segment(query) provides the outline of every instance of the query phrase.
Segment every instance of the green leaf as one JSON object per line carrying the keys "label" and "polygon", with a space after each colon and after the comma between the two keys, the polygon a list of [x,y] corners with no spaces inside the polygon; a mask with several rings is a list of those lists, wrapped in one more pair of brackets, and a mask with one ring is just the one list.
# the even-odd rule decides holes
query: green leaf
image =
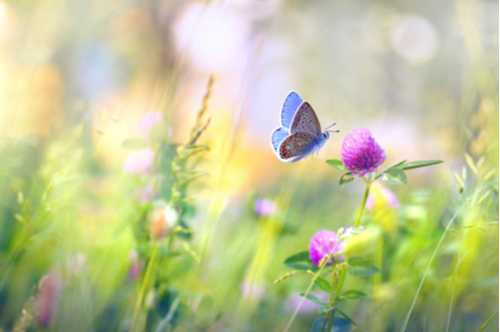
{"label": "green leaf", "polygon": [[342,185],[346,183],[350,182],[354,180],[354,177],[353,177],[351,172],[347,172],[342,175],[339,180],[339,184]]}
{"label": "green leaf", "polygon": [[358,290],[348,290],[342,294],[342,298],[352,300],[358,299],[364,297],[366,297],[366,293],[363,292]]}
{"label": "green leaf", "polygon": [[290,271],[283,274],[275,280],[274,279],[273,284],[277,284],[292,277],[293,276],[299,272],[297,271]]}
{"label": "green leaf", "polygon": [[491,321],[497,314],[497,312],[495,312],[489,316],[480,326],[478,332],[482,332],[483,331],[487,328]]}
{"label": "green leaf", "polygon": [[419,168],[431,166],[443,163],[443,161],[439,160],[420,160],[422,161],[418,161],[408,162],[404,163],[401,167],[401,169],[406,170],[414,169]]}
{"label": "green leaf", "polygon": [[357,326],[357,325],[351,317],[349,316],[343,311],[341,309],[337,307],[336,309],[336,313],[337,312],[352,324],[356,326]]}
{"label": "green leaf", "polygon": [[331,160],[327,160],[326,163],[335,168],[339,170],[344,172],[346,169],[342,161],[337,159],[329,159]]}
{"label": "green leaf", "polygon": [[444,161],[438,160],[427,160],[408,162],[404,159],[403,161],[396,163],[377,175],[374,180],[381,178],[379,177],[386,176],[390,180],[406,183],[406,174],[402,175],[401,176],[401,172],[412,169],[430,166],[442,163]]}
{"label": "green leaf", "polygon": [[290,268],[298,270],[303,270],[314,269],[314,267],[311,263],[311,262],[309,258],[309,253],[306,251],[302,251],[300,252],[288,257],[284,262],[284,264]]}
{"label": "green leaf", "polygon": [[315,280],[315,285],[316,285],[321,289],[326,292],[328,292],[328,293],[332,291],[332,287],[329,282],[325,279],[321,277],[317,277],[316,282]]}
{"label": "green leaf", "polygon": [[376,174],[375,180],[379,179],[381,177],[387,172],[391,170],[396,168],[400,168],[405,162],[406,164],[406,160],[403,160],[389,167],[377,175]]}
{"label": "green leaf", "polygon": [[390,169],[389,169],[384,172],[384,176],[388,179],[393,181],[403,183],[407,183],[407,177],[404,171],[399,168],[392,168]]}
{"label": "green leaf", "polygon": [[456,173],[453,173],[455,177],[457,184],[458,182],[459,188],[459,192],[461,193],[463,192],[465,188],[465,184],[463,179]]}
{"label": "green leaf", "polygon": [[465,155],[465,160],[467,164],[473,173],[476,175],[478,174],[478,170],[474,161],[471,156],[467,153]]}
{"label": "green leaf", "polygon": [[403,165],[408,161],[404,160],[402,161],[401,161],[389,167],[388,169],[397,168],[401,168],[399,167]]}

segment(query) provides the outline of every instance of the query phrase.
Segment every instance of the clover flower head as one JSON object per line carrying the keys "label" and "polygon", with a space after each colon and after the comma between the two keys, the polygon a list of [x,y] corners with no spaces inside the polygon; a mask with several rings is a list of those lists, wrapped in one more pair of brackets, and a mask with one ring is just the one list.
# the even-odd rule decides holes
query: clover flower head
{"label": "clover flower head", "polygon": [[368,173],[374,172],[386,159],[385,152],[375,140],[371,133],[368,129],[355,129],[345,137],[342,146],[341,154],[342,156],[342,160],[345,166],[353,175],[362,176]]}
{"label": "clover flower head", "polygon": [[342,256],[337,256],[343,251],[343,244],[340,238],[336,233],[332,231],[322,230],[313,235],[310,242],[309,251],[309,256],[311,260],[314,265],[319,266],[320,262],[328,255],[336,256],[335,258],[335,259],[339,260],[343,260]]}

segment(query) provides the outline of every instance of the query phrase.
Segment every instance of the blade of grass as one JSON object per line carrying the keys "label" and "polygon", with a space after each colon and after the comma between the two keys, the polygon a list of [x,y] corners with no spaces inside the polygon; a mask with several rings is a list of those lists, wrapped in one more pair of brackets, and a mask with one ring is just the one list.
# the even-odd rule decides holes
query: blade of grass
{"label": "blade of grass", "polygon": [[449,221],[430,258],[425,269],[416,291],[415,295],[413,299],[403,324],[400,331],[405,332],[407,328],[410,318],[416,304],[417,299],[420,293],[428,274],[434,260],[447,234],[458,214],[458,210],[452,217]]}
{"label": "blade of grass", "polygon": [[292,325],[297,315],[306,299],[307,295],[309,294],[317,279],[327,264],[328,260],[324,260],[323,264],[321,264],[321,266],[312,278],[301,299],[294,311],[287,324],[283,331],[284,332],[288,332]]}
{"label": "blade of grass", "polygon": [[495,312],[489,316],[480,326],[478,330],[478,332],[481,332],[485,330],[491,321],[497,314],[499,312]]}

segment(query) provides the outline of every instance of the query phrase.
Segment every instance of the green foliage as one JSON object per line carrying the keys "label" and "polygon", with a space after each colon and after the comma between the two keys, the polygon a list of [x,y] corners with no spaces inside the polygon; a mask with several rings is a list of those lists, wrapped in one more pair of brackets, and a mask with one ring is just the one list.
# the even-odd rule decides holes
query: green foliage
{"label": "green foliage", "polygon": [[[498,91],[497,1],[416,2],[286,1],[145,1],[17,1],[0,2],[1,49],[0,105],[0,331],[142,332],[263,331],[383,332],[447,331],[496,331],[498,324]],[[333,136],[318,155],[292,164],[279,164],[268,145],[272,123],[278,123],[283,84],[300,91],[318,111],[321,121],[338,118],[341,131]],[[378,173],[360,177],[349,172],[338,157],[343,138],[352,127],[368,125],[389,159],[442,158],[447,160],[404,161],[379,167]],[[339,231],[346,250],[336,261],[326,259],[316,268],[304,250],[317,230]],[[168,206],[178,214],[178,222],[163,234],[154,237],[151,220],[155,211]],[[124,172],[123,161],[142,148],[154,153],[153,164],[143,173]],[[266,197],[276,203],[276,211],[266,218],[256,218],[254,200]],[[142,115],[162,112],[154,128],[142,131]],[[222,83],[214,87],[211,77],[203,97],[203,74],[212,69]],[[47,325],[41,321],[42,304],[54,304]],[[289,78],[301,84],[292,87]],[[202,99],[199,109],[190,109]]]}
{"label": "green foliage", "polygon": [[347,172],[343,174],[342,174],[340,178],[339,179],[339,184],[342,185],[346,184],[353,181],[354,179],[354,177],[351,172]]}
{"label": "green foliage", "polygon": [[360,299],[367,296],[366,293],[363,292],[358,290],[348,290],[344,292],[343,292],[340,298],[340,299],[355,300]]}
{"label": "green foliage", "polygon": [[424,160],[418,161],[408,162],[404,160],[391,166],[385,170],[381,172],[375,176],[374,180],[381,178],[398,183],[407,183],[407,176],[405,171],[437,165],[442,163],[444,161],[436,160]]}
{"label": "green foliage", "polygon": [[342,161],[337,159],[330,159],[326,161],[326,163],[333,167],[342,172],[345,172],[346,170],[345,166],[344,166]]}
{"label": "green foliage", "polygon": [[294,254],[289,257],[285,259],[284,264],[288,267],[292,269],[299,270],[313,270],[311,271],[317,270],[317,267],[313,265],[309,258],[309,252],[307,251],[301,251],[301,252]]}

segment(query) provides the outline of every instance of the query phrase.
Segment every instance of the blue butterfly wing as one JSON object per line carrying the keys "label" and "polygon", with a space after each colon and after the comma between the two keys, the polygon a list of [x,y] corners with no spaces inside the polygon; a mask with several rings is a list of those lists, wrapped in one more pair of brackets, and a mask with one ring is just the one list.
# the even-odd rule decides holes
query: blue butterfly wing
{"label": "blue butterfly wing", "polygon": [[288,130],[284,128],[277,128],[272,134],[272,145],[275,152],[278,152],[278,149],[281,143],[286,139],[289,134]]}
{"label": "blue butterfly wing", "polygon": [[295,114],[292,121],[290,129],[291,133],[305,132],[317,137],[321,134],[321,126],[318,118],[316,114],[311,105],[307,102],[303,102]]}
{"label": "blue butterfly wing", "polygon": [[298,132],[300,133],[295,133],[289,136],[280,144],[278,152],[277,152],[279,157],[282,161],[293,162],[297,161],[303,158],[313,151],[315,147],[315,138],[312,134],[303,132]]}
{"label": "blue butterfly wing", "polygon": [[288,129],[291,125],[293,117],[299,108],[303,101],[301,97],[297,93],[292,91],[287,96],[283,105],[281,113],[281,122],[282,126]]}

